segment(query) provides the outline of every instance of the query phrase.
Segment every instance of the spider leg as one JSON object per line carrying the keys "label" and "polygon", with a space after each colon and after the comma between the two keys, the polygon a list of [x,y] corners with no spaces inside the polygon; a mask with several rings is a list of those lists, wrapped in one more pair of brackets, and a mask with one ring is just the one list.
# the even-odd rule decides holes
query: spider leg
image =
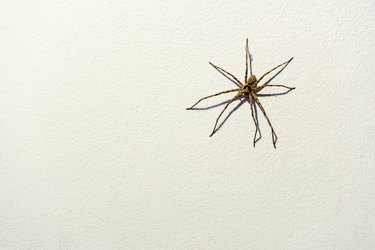
{"label": "spider leg", "polygon": [[[255,147],[255,143],[261,138],[261,134],[259,129],[259,125],[254,114],[254,109],[253,105],[256,105],[253,102],[253,97],[250,95],[249,95],[251,112],[254,123],[256,129],[254,134],[253,143],[253,147]],[[256,139],[257,133],[259,130],[259,135],[260,135],[259,139]]]}
{"label": "spider leg", "polygon": [[267,115],[264,108],[263,107],[259,100],[255,94],[252,94],[253,97],[255,101],[261,110],[263,114],[267,120],[268,123],[271,129],[272,136],[272,140],[274,148],[276,149],[276,146],[277,136],[271,123],[270,120]]}
{"label": "spider leg", "polygon": [[203,100],[216,96],[223,94],[233,92],[241,90],[237,88],[238,89],[233,89],[225,91],[220,92],[215,94],[204,97],[198,100],[195,104],[188,108],[186,108],[186,110],[190,110],[194,108],[197,104]]}
{"label": "spider leg", "polygon": [[239,97],[240,97],[240,94],[236,94],[226,105],[221,112],[217,118],[212,132],[210,135],[211,138],[216,131],[216,127],[220,118],[224,112],[228,107],[231,103]]}
{"label": "spider leg", "polygon": [[290,90],[288,92],[295,89],[295,87],[290,87],[283,85],[271,85],[265,84],[263,85],[259,87],[258,86],[257,92],[258,92],[264,88],[267,87],[282,87]]}
{"label": "spider leg", "polygon": [[286,65],[290,63],[293,59],[293,57],[287,61],[283,63],[278,65],[272,69],[267,72],[259,78],[258,83],[267,75],[278,68],[284,65]]}
{"label": "spider leg", "polygon": [[216,69],[220,71],[224,72],[230,76],[241,86],[243,86],[243,85],[239,79],[238,79],[232,74],[222,68],[217,66],[210,62],[209,62],[211,65],[212,66]]}
{"label": "spider leg", "polygon": [[294,87],[290,87],[283,85],[267,85],[264,87],[282,87],[286,88],[290,90],[294,90],[296,88]]}
{"label": "spider leg", "polygon": [[245,85],[247,83],[248,73],[248,39],[246,39],[246,49],[245,47],[246,51],[246,62],[245,77],[244,81]]}

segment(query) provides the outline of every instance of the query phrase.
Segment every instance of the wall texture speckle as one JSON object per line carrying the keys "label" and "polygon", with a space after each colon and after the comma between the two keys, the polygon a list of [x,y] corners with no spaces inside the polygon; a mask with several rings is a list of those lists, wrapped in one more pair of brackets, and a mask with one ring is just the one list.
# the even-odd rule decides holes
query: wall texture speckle
{"label": "wall texture speckle", "polygon": [[[0,249],[375,249],[375,237],[375,2],[370,0],[356,1],[179,1],[88,1],[18,1],[2,0],[0,7]],[[232,114],[215,136],[208,138],[221,107],[200,111],[186,111],[198,98],[233,87],[231,83],[209,65],[209,60],[242,78],[244,73],[245,44],[248,37],[253,61],[253,71],[257,76],[294,55],[294,61],[272,82],[297,87],[288,95],[261,98],[278,136],[278,150],[273,149],[270,131],[265,119],[259,114],[263,138],[254,150],[251,143],[254,130],[249,106],[246,102]],[[227,97],[223,96],[203,103],[202,108],[225,101]]]}

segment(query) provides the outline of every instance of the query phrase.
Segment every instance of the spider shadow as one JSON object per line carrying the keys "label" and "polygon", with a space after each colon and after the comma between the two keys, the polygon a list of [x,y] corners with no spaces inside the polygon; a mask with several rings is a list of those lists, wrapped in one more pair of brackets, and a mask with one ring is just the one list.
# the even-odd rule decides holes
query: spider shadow
{"label": "spider shadow", "polygon": [[205,107],[199,108],[195,107],[190,109],[191,110],[207,110],[221,106],[226,104],[231,100],[227,100],[220,102],[220,103]]}
{"label": "spider shadow", "polygon": [[232,114],[246,102],[249,102],[248,98],[244,98],[239,100],[241,101],[228,113],[224,119],[217,127],[213,132],[212,135],[214,135],[227,121]]}

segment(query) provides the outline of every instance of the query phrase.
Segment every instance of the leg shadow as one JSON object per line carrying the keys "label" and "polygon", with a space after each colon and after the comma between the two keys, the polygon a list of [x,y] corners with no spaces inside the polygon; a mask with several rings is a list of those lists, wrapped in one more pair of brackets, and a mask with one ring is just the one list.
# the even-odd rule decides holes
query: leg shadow
{"label": "leg shadow", "polygon": [[217,68],[216,67],[212,67],[225,77],[238,87],[240,88],[243,86],[241,86],[235,81],[229,77],[223,72]]}
{"label": "leg shadow", "polygon": [[194,108],[188,110],[207,110],[221,106],[228,103],[230,100],[225,100],[227,101],[224,101],[220,103],[212,105],[207,107],[199,108],[194,107]]}
{"label": "leg shadow", "polygon": [[232,114],[246,102],[246,99],[240,99],[240,102],[230,111],[222,122],[217,127],[212,134],[213,135],[223,126]]}
{"label": "leg shadow", "polygon": [[288,66],[291,61],[290,61],[284,65],[281,69],[268,80],[263,84],[267,85],[268,84],[275,78]]}
{"label": "leg shadow", "polygon": [[[254,145],[255,148],[255,144],[262,138],[262,136],[259,123],[258,112],[258,108],[255,101],[253,100],[254,113],[255,115],[256,124],[254,124],[259,133],[259,137],[257,138],[255,138]],[[249,99],[248,102],[250,102]]]}

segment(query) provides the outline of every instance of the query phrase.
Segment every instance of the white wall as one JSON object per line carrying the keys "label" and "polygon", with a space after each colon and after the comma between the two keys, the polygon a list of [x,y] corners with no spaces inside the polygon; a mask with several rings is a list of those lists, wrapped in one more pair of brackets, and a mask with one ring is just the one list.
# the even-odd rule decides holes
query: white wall
{"label": "white wall", "polygon": [[[375,2],[370,0],[354,1],[144,1],[12,1],[2,0],[0,8],[0,249],[371,249],[375,249],[375,59]],[[295,86],[296,90],[284,96],[261,98],[279,138],[277,151],[272,147],[270,130],[264,118],[260,115],[263,138],[254,149],[251,144],[254,131],[248,102],[236,110],[213,138],[208,137],[222,106],[204,111],[188,111],[184,110],[199,98],[234,86],[207,63],[211,61],[243,77],[245,37],[249,38],[255,75],[260,74],[293,56],[295,60],[272,82]],[[201,107],[219,103],[227,99],[223,96],[205,103]]]}

